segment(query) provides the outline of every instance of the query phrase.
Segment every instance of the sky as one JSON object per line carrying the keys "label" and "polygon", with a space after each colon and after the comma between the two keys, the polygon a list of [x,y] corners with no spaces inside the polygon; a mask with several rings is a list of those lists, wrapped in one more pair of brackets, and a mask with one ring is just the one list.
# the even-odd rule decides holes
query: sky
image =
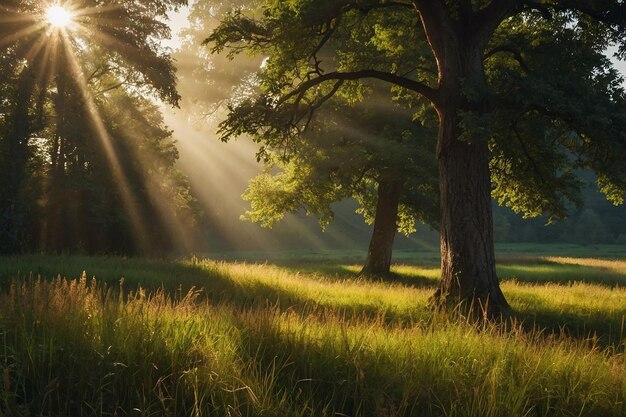
{"label": "sky", "polygon": [[184,6],[186,7],[182,7],[177,11],[168,13],[169,19],[169,24],[172,34],[172,38],[169,40],[163,41],[164,45],[172,48],[173,49],[180,45],[181,41],[180,35],[180,31],[187,26],[187,18],[189,14],[189,6]]}

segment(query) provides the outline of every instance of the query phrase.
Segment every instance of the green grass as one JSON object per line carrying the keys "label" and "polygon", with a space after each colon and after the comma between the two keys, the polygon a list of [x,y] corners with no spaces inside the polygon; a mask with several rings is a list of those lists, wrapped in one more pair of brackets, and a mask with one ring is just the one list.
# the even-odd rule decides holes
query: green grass
{"label": "green grass", "polygon": [[498,269],[504,291],[515,311],[517,323],[509,326],[470,323],[433,313],[426,305],[437,283],[437,261],[430,254],[401,260],[393,277],[380,282],[357,278],[358,265],[352,255],[323,258],[285,255],[273,263],[259,263],[192,259],[165,261],[111,258],[29,256],[0,258],[0,416],[508,416],[626,416],[626,360],[624,356],[626,304],[626,262],[577,252],[549,249],[544,251],[500,252]]}

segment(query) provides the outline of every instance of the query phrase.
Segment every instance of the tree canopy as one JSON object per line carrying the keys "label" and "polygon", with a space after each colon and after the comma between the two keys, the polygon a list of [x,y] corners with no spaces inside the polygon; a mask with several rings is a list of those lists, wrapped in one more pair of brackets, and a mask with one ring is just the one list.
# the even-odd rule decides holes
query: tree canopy
{"label": "tree canopy", "polygon": [[556,218],[562,217],[569,202],[576,201],[581,187],[576,175],[582,168],[596,171],[599,187],[614,203],[622,203],[626,185],[625,97],[621,79],[603,53],[610,46],[617,46],[620,58],[625,54],[626,5],[621,2],[599,1],[392,1],[267,1],[257,1],[227,15],[207,40],[216,52],[227,50],[231,56],[244,51],[266,57],[257,74],[258,90],[231,103],[230,112],[221,129],[224,139],[248,133],[272,148],[305,130],[312,115],[336,94],[352,89],[358,93],[358,80],[373,78],[387,82],[409,101],[426,100],[438,112],[439,124],[437,151],[441,205],[442,281],[435,299],[444,304],[464,302],[489,316],[507,315],[508,305],[498,286],[494,260],[491,197],[531,217],[544,213]]}
{"label": "tree canopy", "polygon": [[[333,220],[332,204],[345,198],[354,198],[359,204],[358,212],[363,215],[366,222],[374,225],[368,258],[364,269],[375,274],[388,273],[391,260],[391,250],[396,230],[408,235],[414,232],[416,221],[436,226],[438,209],[436,163],[433,153],[436,132],[412,120],[412,115],[400,106],[389,105],[384,94],[374,94],[375,90],[365,94],[363,101],[351,105],[341,98],[334,98],[329,106],[316,114],[308,130],[292,140],[287,147],[274,148],[268,155],[265,172],[252,179],[243,199],[251,201],[251,209],[243,216],[266,227],[270,227],[287,213],[305,209],[308,214],[316,216],[323,228]],[[381,193],[388,198],[379,198]]]}
{"label": "tree canopy", "polygon": [[184,4],[181,0],[110,2],[86,2],[65,5],[69,21],[63,28],[46,19],[45,3],[16,0],[3,3],[0,9],[0,52],[3,75],[0,85],[3,95],[0,124],[4,177],[2,191],[0,230],[4,252],[40,249],[52,251],[82,250],[90,252],[126,253],[164,251],[176,244],[174,230],[194,221],[194,203],[184,177],[173,168],[178,155],[170,132],[164,124],[155,98],[174,106],[178,103],[174,65],[168,51],[160,45],[160,40],[169,36],[169,29],[165,21],[167,11]]}

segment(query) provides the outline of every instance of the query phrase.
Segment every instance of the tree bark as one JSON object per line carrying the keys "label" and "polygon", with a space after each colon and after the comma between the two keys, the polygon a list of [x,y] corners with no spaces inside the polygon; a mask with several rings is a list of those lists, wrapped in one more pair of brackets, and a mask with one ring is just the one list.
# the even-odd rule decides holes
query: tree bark
{"label": "tree bark", "polygon": [[441,276],[440,287],[433,298],[439,306],[458,308],[465,313],[485,318],[495,318],[509,316],[510,308],[500,288],[495,268],[495,261],[488,146],[486,142],[467,143],[459,140],[458,117],[455,111],[451,109],[450,114],[443,113],[439,139],[440,143],[439,162],[441,210]]}
{"label": "tree bark", "polygon": [[400,181],[396,178],[384,178],[379,181],[377,194],[378,194],[374,224],[373,233],[370,242],[367,257],[364,266],[361,271],[361,274],[370,275],[384,275],[390,272],[393,244],[397,229],[397,220],[401,186]]}
{"label": "tree bark", "polygon": [[436,105],[439,117],[439,126],[437,152],[439,166],[441,221],[441,274],[440,287],[433,297],[434,305],[448,309],[458,308],[460,312],[476,317],[494,319],[507,317],[510,313],[510,308],[500,288],[495,266],[488,139],[483,137],[465,137],[460,123],[463,112],[481,113],[489,110],[489,96],[483,63],[486,38],[472,37],[471,25],[458,24],[454,30],[448,27],[444,33],[438,33],[439,38],[433,51],[437,58],[439,77],[439,101]]}

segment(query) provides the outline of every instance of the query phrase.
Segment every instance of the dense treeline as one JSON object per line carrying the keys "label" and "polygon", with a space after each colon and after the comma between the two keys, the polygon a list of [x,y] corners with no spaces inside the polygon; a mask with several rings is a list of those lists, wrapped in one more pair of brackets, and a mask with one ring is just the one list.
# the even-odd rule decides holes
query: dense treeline
{"label": "dense treeline", "polygon": [[68,10],[72,15],[71,27],[59,27],[46,19],[45,5],[15,0],[1,7],[3,47],[0,51],[0,176],[0,251],[6,253],[42,250],[52,252],[123,253],[163,253],[180,244],[176,237],[186,235],[195,218],[194,202],[185,177],[174,168],[178,153],[170,130],[166,127],[154,98],[175,105],[179,98],[175,88],[174,68],[168,55],[153,40],[168,36],[169,28],[155,19],[166,16],[165,6],[174,7],[180,2],[166,1],[155,4],[141,0],[126,2],[125,6],[89,8],[90,4],[82,4],[80,9]]}
{"label": "dense treeline", "polygon": [[615,206],[606,200],[594,185],[589,185],[582,194],[582,204],[578,207],[570,207],[568,218],[548,225],[545,217],[533,219],[524,219],[507,209],[498,207],[495,209],[494,224],[496,241],[503,242],[556,243],[556,242],[586,244],[626,244],[626,206]]}

